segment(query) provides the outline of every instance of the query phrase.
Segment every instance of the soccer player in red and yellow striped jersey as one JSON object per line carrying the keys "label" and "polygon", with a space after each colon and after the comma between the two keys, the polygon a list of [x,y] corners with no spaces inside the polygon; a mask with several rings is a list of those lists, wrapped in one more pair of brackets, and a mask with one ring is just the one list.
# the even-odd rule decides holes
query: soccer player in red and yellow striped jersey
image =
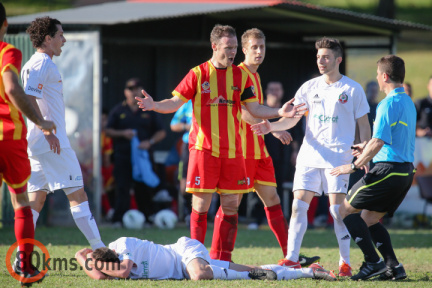
{"label": "soccer player in red and yellow striped jersey", "polygon": [[187,101],[191,99],[193,104],[193,116],[189,142],[190,154],[186,188],[186,192],[193,193],[191,220],[191,238],[204,242],[207,226],[207,214],[214,191],[220,193],[223,220],[219,230],[214,232],[220,234],[223,254],[220,259],[231,261],[231,253],[234,247],[237,230],[239,198],[237,194],[248,192],[241,140],[241,103],[254,116],[262,119],[273,118],[279,115],[283,117],[299,117],[304,111],[303,105],[293,106],[288,102],[280,109],[259,105],[254,94],[254,88],[251,81],[246,73],[233,64],[238,45],[235,30],[230,26],[216,25],[212,31],[210,37],[213,54],[210,60],[192,69],[173,92],[173,98],[155,102],[149,94],[143,90],[144,98],[136,97],[139,107],[144,110],[152,110],[162,113],[170,113],[174,112]]}
{"label": "soccer player in red and yellow striped jersey", "polygon": [[[287,222],[283,214],[279,197],[276,190],[276,184],[275,173],[272,160],[265,145],[263,135],[257,135],[252,132],[249,123],[253,124],[261,122],[261,119],[256,119],[245,109],[243,109],[243,120],[241,121],[242,131],[242,144],[248,183],[248,188],[257,192],[264,205],[267,218],[270,227],[275,235],[285,256],[288,236],[288,227]],[[252,81],[255,88],[255,93],[261,106],[264,102],[260,77],[257,71],[265,56],[265,36],[263,32],[256,28],[246,30],[242,36],[242,50],[245,55],[245,60],[238,66],[247,73]],[[217,255],[221,254],[221,247],[217,244],[222,242],[216,233],[213,236],[213,242],[210,254],[211,258],[218,258]],[[280,131],[276,137],[286,139],[288,145],[292,139],[289,133],[285,131]],[[220,223],[220,217],[216,216],[215,221],[215,231]],[[217,215],[220,215],[222,209],[219,209]]]}
{"label": "soccer player in red and yellow striped jersey", "polygon": [[[32,106],[27,96],[19,84],[19,74],[21,67],[22,56],[21,52],[12,45],[3,41],[8,25],[4,5],[0,3],[0,110],[0,187],[3,179],[8,186],[15,215],[15,219],[14,228],[17,241],[29,238],[34,239],[34,229],[32,213],[27,193],[27,182],[30,177],[30,164],[27,153],[26,126],[22,114],[23,113],[38,125],[46,134],[50,134],[55,127],[54,123],[50,121],[45,121],[35,110]],[[17,268],[24,277],[36,276],[34,275],[40,272],[34,270],[31,264],[31,254],[33,250],[33,244],[24,244],[20,259],[21,266]]]}

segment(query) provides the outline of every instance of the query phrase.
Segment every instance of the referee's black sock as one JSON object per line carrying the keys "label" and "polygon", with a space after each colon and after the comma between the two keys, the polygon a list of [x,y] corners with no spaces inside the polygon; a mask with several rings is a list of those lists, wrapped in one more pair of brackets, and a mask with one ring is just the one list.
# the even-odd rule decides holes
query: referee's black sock
{"label": "referee's black sock", "polygon": [[365,222],[360,216],[357,212],[356,214],[351,214],[345,217],[343,221],[351,235],[352,240],[356,243],[363,252],[365,261],[369,262],[376,263],[380,260],[380,258],[376,251],[372,242],[372,239],[368,228]]}
{"label": "referee's black sock", "polygon": [[374,243],[383,257],[385,262],[387,266],[392,267],[396,267],[399,263],[394,252],[394,250],[391,243],[391,239],[389,234],[385,227],[379,222],[369,227],[370,233]]}

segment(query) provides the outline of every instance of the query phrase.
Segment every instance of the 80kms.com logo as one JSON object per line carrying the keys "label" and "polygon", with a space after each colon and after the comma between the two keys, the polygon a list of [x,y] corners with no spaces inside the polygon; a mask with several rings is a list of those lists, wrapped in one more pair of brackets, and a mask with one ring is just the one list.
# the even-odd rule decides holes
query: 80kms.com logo
{"label": "80kms.com logo", "polygon": [[[36,282],[40,280],[44,277],[48,270],[49,262],[48,260],[48,265],[43,265],[44,269],[36,275],[32,277],[26,278],[16,273],[13,268],[11,262],[12,259],[15,259],[15,257],[12,257],[13,254],[18,245],[32,244],[40,249],[45,257],[45,259],[50,259],[49,253],[46,247],[40,242],[34,239],[26,238],[28,239],[22,239],[16,242],[10,246],[7,252],[6,257],[6,267],[10,275],[14,278],[22,283],[32,283]],[[33,252],[32,254],[31,256],[33,256]]]}

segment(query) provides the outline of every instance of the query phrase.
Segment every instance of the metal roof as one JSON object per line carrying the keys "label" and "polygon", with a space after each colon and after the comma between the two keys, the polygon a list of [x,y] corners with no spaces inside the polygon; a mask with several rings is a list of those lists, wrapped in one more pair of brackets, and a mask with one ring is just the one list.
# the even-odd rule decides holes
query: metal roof
{"label": "metal roof", "polygon": [[64,24],[73,24],[84,25],[88,24],[101,25],[109,25],[181,17],[227,12],[245,11],[252,9],[260,10],[260,14],[255,12],[254,17],[258,18],[263,17],[282,16],[288,18],[307,20],[314,22],[332,22],[337,25],[344,23],[354,23],[365,26],[394,31],[413,30],[432,31],[432,26],[392,19],[340,9],[319,6],[298,1],[250,0],[234,0],[230,1],[224,0],[191,0],[187,1],[175,0],[163,0],[159,1],[143,0],[131,0],[127,1],[113,2],[69,9],[18,16],[8,18],[9,25],[21,25],[29,23],[38,17],[48,16],[59,19]]}
{"label": "metal roof", "polygon": [[203,3],[185,2],[181,3],[157,2],[125,2],[114,2],[69,9],[39,13],[12,17],[8,17],[8,24],[28,24],[38,17],[49,16],[60,20],[64,24],[88,24],[109,25],[168,18],[188,16],[229,11],[267,7],[284,1],[251,1],[248,5],[243,1],[239,1]]}

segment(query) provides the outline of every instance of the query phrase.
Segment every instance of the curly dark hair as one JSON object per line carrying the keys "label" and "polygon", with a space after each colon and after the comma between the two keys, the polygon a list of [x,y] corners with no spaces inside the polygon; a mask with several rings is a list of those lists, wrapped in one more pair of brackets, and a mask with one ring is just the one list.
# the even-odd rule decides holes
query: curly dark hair
{"label": "curly dark hair", "polygon": [[44,41],[47,35],[54,37],[58,29],[56,25],[61,25],[61,22],[58,20],[47,16],[40,18],[36,18],[29,26],[26,31],[29,35],[34,48],[38,48],[42,47]]}

